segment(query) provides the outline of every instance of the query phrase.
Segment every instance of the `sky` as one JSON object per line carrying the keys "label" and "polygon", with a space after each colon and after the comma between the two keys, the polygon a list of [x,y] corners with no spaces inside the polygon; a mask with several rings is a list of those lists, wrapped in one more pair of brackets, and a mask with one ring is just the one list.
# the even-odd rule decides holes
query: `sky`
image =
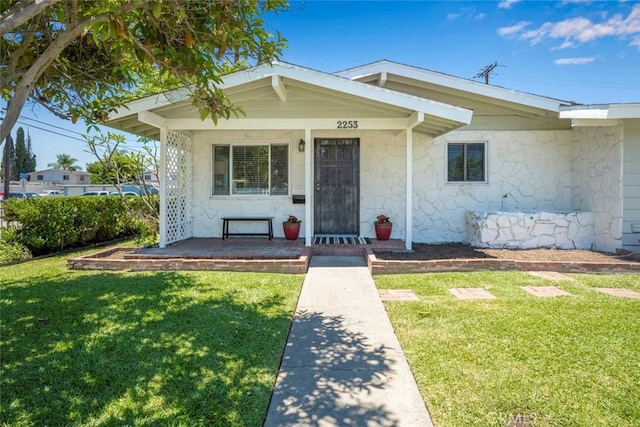
{"label": "sky", "polygon": [[[542,1],[516,0],[488,1],[293,1],[288,10],[265,18],[265,27],[272,32],[279,31],[288,41],[288,48],[283,51],[282,61],[325,72],[332,73],[384,59],[472,80],[484,81],[474,77],[486,66],[497,63],[490,77],[490,84],[552,98],[584,104],[613,103],[640,103],[640,1],[600,1],[578,0]],[[26,106],[14,132],[20,125],[30,134],[39,170],[56,160],[56,154],[71,154],[83,169],[96,159],[88,151],[82,135],[87,131],[80,121],[77,125],[54,118],[41,109]],[[139,148],[134,136],[128,136],[128,146],[132,151]]]}

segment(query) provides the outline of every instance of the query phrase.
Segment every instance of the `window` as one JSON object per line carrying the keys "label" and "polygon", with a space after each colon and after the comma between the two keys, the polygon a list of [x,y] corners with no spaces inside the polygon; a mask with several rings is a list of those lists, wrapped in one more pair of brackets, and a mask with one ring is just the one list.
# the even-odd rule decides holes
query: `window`
{"label": "window", "polygon": [[213,145],[213,195],[288,195],[288,154],[289,148],[287,144],[239,145]]}
{"label": "window", "polygon": [[42,175],[37,175],[36,178],[37,181],[42,181],[44,180],[44,176]]}
{"label": "window", "polygon": [[80,181],[84,181],[85,180],[85,176],[84,175],[80,175],[79,179]]}
{"label": "window", "polygon": [[486,157],[485,153],[486,143],[449,143],[447,146],[447,182],[486,182],[486,177],[485,171],[486,165]]}
{"label": "window", "polygon": [[69,178],[69,175],[63,175],[63,180],[67,180],[68,182]]}

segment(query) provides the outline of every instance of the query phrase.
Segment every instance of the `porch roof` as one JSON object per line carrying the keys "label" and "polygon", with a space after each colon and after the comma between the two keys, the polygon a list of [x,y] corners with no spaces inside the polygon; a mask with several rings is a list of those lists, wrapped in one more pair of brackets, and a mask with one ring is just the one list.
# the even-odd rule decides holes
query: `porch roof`
{"label": "porch roof", "polygon": [[560,112],[560,118],[567,118],[572,120],[572,126],[610,126],[619,125],[622,121],[640,124],[640,103],[627,103],[625,104],[604,104],[580,105],[569,107],[563,107]]}
{"label": "porch roof", "polygon": [[420,97],[285,63],[274,63],[236,72],[223,77],[222,88],[233,104],[241,108],[246,116],[227,120],[220,120],[216,126],[211,120],[200,121],[198,111],[190,104],[188,87],[132,101],[109,117],[105,124],[111,127],[142,136],[159,139],[159,122],[167,124],[173,129],[211,130],[222,129],[258,129],[264,126],[298,129],[334,126],[337,120],[359,120],[366,125],[359,128],[376,128],[383,129],[391,124],[434,136],[440,135],[470,123],[473,112],[468,109]]}

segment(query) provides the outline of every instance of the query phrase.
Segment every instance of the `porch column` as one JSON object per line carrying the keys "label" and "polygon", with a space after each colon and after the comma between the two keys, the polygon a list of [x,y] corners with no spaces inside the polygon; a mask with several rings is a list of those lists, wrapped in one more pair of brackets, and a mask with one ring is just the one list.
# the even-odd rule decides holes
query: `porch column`
{"label": "porch column", "polygon": [[305,215],[304,223],[305,231],[305,246],[312,246],[312,217],[313,195],[313,187],[312,162],[314,146],[311,137],[311,129],[307,128],[305,130],[305,139],[306,143],[305,152]]}
{"label": "porch column", "polygon": [[168,130],[166,125],[160,127],[160,157],[159,178],[160,182],[159,189],[159,247],[164,249],[167,245],[167,221],[166,217],[167,211],[166,187],[167,179],[166,166],[167,144],[167,136]]}
{"label": "porch column", "polygon": [[406,197],[405,218],[406,222],[405,227],[405,246],[407,250],[412,250],[412,235],[413,213],[412,201],[413,191],[413,153],[413,129],[424,121],[424,113],[415,111],[409,118],[408,117],[406,135]]}
{"label": "porch column", "polygon": [[405,235],[405,246],[407,250],[412,250],[412,196],[413,192],[412,175],[412,152],[413,146],[412,133],[412,128],[408,128],[406,134],[406,197],[405,218],[406,222],[405,226],[406,230]]}

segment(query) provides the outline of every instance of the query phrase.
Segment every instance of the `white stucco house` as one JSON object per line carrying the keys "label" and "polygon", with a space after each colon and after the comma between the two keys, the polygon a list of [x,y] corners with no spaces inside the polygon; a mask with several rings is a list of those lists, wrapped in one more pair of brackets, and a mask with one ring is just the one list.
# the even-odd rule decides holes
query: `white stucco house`
{"label": "white stucco house", "polygon": [[[410,250],[413,243],[470,242],[481,245],[511,247],[584,247],[610,252],[622,247],[640,251],[640,104],[580,105],[485,84],[383,60],[334,74],[329,74],[284,63],[260,66],[225,76],[222,87],[232,102],[243,109],[246,115],[215,123],[201,120],[184,89],[136,100],[109,117],[108,126],[161,141],[161,246],[192,237],[221,237],[223,216],[273,216],[276,224],[292,213],[303,221],[302,237],[309,247],[317,235],[344,235],[374,238],[373,222],[380,213],[390,216],[394,224],[392,238],[402,239]],[[294,196],[305,195],[305,203],[294,203]],[[274,227],[275,237],[283,237],[282,228]],[[248,222],[237,227],[262,227]]]}
{"label": "white stucco house", "polygon": [[32,172],[29,173],[29,183],[50,183],[62,185],[85,185],[90,183],[91,174],[83,171],[74,171],[51,168]]}

